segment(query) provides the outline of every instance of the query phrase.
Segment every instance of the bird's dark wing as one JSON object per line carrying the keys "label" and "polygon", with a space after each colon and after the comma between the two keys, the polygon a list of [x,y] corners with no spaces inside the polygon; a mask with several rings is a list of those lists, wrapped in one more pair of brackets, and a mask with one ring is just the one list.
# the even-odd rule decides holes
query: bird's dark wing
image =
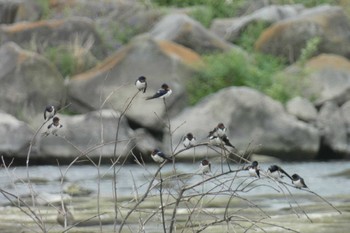
{"label": "bird's dark wing", "polygon": [[167,161],[172,161],[172,159],[168,157],[162,152],[158,152],[157,154],[164,159],[169,160]]}
{"label": "bird's dark wing", "polygon": [[44,119],[46,120],[47,119],[46,112],[47,112],[45,108],[44,115]]}
{"label": "bird's dark wing", "polygon": [[260,178],[260,170],[258,169],[256,169],[257,176]]}
{"label": "bird's dark wing", "polygon": [[293,180],[291,176],[285,171],[280,167],[278,167],[279,171],[286,175],[286,176],[292,180]]}
{"label": "bird's dark wing", "polygon": [[166,94],[167,92],[167,90],[161,89],[159,89],[153,96],[146,98],[147,100],[150,99],[158,98]]}
{"label": "bird's dark wing", "polygon": [[143,91],[143,93],[145,93],[147,88],[147,82],[145,82],[145,87]]}
{"label": "bird's dark wing", "polygon": [[49,124],[47,128],[50,129],[52,127],[53,123]]}
{"label": "bird's dark wing", "polygon": [[230,146],[230,147],[234,148],[236,147],[232,145],[229,140],[227,136],[225,134],[222,138],[221,136],[222,141],[224,142],[226,146]]}

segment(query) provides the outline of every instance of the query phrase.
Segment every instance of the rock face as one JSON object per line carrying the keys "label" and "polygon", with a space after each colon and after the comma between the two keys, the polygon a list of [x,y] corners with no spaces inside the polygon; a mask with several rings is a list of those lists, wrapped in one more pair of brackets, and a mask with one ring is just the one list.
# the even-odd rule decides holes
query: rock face
{"label": "rock face", "polygon": [[0,47],[0,78],[1,82],[0,89],[0,104],[2,109],[8,113],[14,115],[18,118],[23,120],[30,121],[32,117],[39,113],[42,113],[45,107],[49,104],[59,105],[64,95],[65,91],[63,83],[63,79],[56,69],[48,60],[37,54],[23,50],[17,45],[15,43],[9,42]]}
{"label": "rock face", "polygon": [[191,49],[201,54],[205,53],[209,53],[227,51],[233,48],[233,45],[226,42],[216,35],[205,28],[198,22],[194,20],[187,15],[178,13],[167,15],[158,22],[150,31],[150,35],[157,39],[165,40],[169,40],[182,45]]}
{"label": "rock face", "polygon": [[27,150],[29,146],[30,141],[34,133],[27,124],[4,112],[0,111],[0,153],[10,156],[14,155],[26,155]]}
{"label": "rock face", "polygon": [[328,158],[326,159],[335,158],[340,158],[349,157],[349,154],[347,142],[347,130],[344,118],[340,109],[337,105],[329,101],[328,100],[321,108],[318,116],[317,123],[321,135],[321,139],[320,158]]}
{"label": "rock face", "polygon": [[350,47],[348,46],[350,42],[350,22],[343,10],[339,7],[325,5],[325,6],[316,7],[305,11],[297,17],[286,19],[273,25],[264,31],[256,42],[255,47],[258,51],[284,57],[293,62],[299,58],[301,51],[309,40],[318,36],[321,40],[318,51],[320,53],[332,53],[348,57],[350,56]]}
{"label": "rock face", "polygon": [[343,57],[332,54],[322,54],[309,60],[303,68],[294,65],[286,69],[284,75],[289,81],[291,88],[299,88],[302,95],[310,99],[314,99],[314,103],[319,106],[328,101],[332,101],[336,103],[340,106],[345,102],[350,99],[350,61]]}
{"label": "rock face", "polygon": [[[173,91],[172,95],[167,99],[167,107],[170,115],[179,112],[187,103],[187,98],[185,90],[185,84],[187,79],[191,78],[196,70],[193,66],[200,61],[200,57],[192,51],[174,43],[166,41],[156,41],[146,35],[135,39],[116,53],[102,62],[102,64],[89,71],[73,77],[69,85],[69,92],[71,100],[82,106],[86,109],[78,109],[78,111],[87,111],[95,109],[105,108],[111,105],[119,111],[123,111],[127,103],[132,100],[132,104],[127,113],[127,117],[142,126],[160,130],[163,126],[159,122],[159,118],[165,117],[165,109],[163,101],[159,99],[145,101],[145,96],[151,96],[160,88],[163,83],[167,83]],[[146,94],[140,93],[133,99],[131,98],[136,94],[137,90],[134,84],[137,78],[142,75],[147,78],[148,87]]]}
{"label": "rock face", "polygon": [[[210,131],[220,122],[224,123],[228,129],[227,134],[232,144],[236,146],[240,151],[253,150],[257,153],[271,155],[286,160],[299,160],[312,159],[316,157],[319,147],[320,139],[317,129],[303,122],[299,121],[294,117],[286,113],[282,105],[279,103],[253,89],[241,87],[229,87],[207,97],[194,107],[186,109],[170,121],[174,129],[181,126],[173,135],[173,143],[177,143],[186,132],[191,132],[203,141],[207,141],[206,137]],[[207,149],[200,150],[196,148],[196,155],[200,156],[204,156],[208,153]],[[189,156],[192,152],[183,154]],[[165,143],[170,139],[168,138],[164,140]],[[251,142],[252,145],[247,148]]]}
{"label": "rock face", "polygon": [[299,119],[306,122],[310,122],[311,123],[316,121],[317,117],[317,110],[315,107],[308,99],[299,96],[294,98],[287,102],[286,107],[287,112],[295,116]]}
{"label": "rock face", "polygon": [[303,5],[298,4],[296,5],[274,5],[266,6],[253,12],[251,14],[236,18],[222,19],[215,19],[212,24],[210,30],[221,37],[230,42],[234,42],[238,39],[240,35],[249,24],[256,22],[260,22],[273,23],[289,18],[296,16],[304,9]]}
{"label": "rock face", "polygon": [[72,48],[75,42],[76,46],[85,47],[91,47],[91,50],[94,56],[98,58],[105,58],[107,51],[95,29],[93,21],[87,18],[80,18],[76,17],[62,20],[54,20],[30,22],[21,22],[11,25],[2,25],[0,28],[0,43],[2,44],[9,41],[13,41],[23,47],[30,47],[34,43],[38,51],[42,51],[49,47],[72,44]]}
{"label": "rock face", "polygon": [[[50,135],[46,137],[42,137],[39,144],[39,155],[41,159],[48,160],[58,158],[72,160],[78,156],[85,154],[80,158],[85,160],[88,157],[92,159],[97,159],[101,155],[103,160],[107,160],[113,158],[114,148],[114,143],[118,124],[117,124],[120,113],[114,111],[106,108],[105,110],[97,111],[82,115],[70,116],[60,116],[60,121],[63,126],[58,132],[58,136]],[[116,152],[117,156],[123,158],[130,153],[130,150],[134,147],[133,132],[129,127],[125,118],[120,121],[119,130],[118,143]],[[43,132],[47,129],[44,127]]]}

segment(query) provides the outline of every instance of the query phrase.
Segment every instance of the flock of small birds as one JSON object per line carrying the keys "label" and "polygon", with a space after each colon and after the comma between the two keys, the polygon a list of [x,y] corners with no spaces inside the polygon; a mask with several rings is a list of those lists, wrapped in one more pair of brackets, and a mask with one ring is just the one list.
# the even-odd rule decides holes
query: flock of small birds
{"label": "flock of small birds", "polygon": [[[227,146],[236,149],[234,145],[231,144],[226,134],[227,129],[223,123],[219,123],[213,130],[209,131],[208,137],[208,144],[212,146],[219,146],[217,147]],[[304,179],[297,174],[290,175],[280,167],[277,165],[271,165],[267,170],[267,176],[277,179],[281,179],[284,175],[291,179],[293,185],[298,188],[308,188],[304,181]],[[44,119],[48,121],[52,118],[52,123],[48,125],[46,132],[43,133],[44,136],[48,136],[51,134],[57,136],[57,131],[64,126],[60,123],[60,119],[56,115],[57,112],[55,106],[46,106],[44,113]],[[146,97],[146,100],[157,99],[164,99],[168,97],[172,94],[172,90],[165,82],[153,95]],[[168,156],[158,149],[156,148],[151,152],[151,156],[154,161],[158,163],[162,163],[166,161],[173,161],[173,158]],[[187,133],[183,138],[183,145],[185,149],[197,146],[196,137],[191,133]],[[252,177],[260,178],[260,169],[257,161],[254,161],[242,170],[247,170]],[[136,87],[141,93],[146,93],[147,87],[146,77],[140,76],[135,82]],[[207,174],[211,172],[211,164],[209,160],[203,159],[200,163],[199,168],[199,172],[203,174]]]}

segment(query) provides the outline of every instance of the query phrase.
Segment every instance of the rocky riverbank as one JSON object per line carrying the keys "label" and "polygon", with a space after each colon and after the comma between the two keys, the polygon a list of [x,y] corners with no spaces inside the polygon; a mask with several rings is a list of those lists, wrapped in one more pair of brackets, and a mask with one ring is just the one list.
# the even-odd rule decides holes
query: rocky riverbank
{"label": "rocky riverbank", "polygon": [[[157,8],[153,5],[148,6],[138,1],[49,1],[50,15],[41,20],[44,10],[38,2],[20,0],[13,3],[9,1],[1,1],[0,10],[6,13],[0,19],[0,79],[3,83],[0,87],[0,153],[9,161],[21,164],[27,158],[29,146],[32,161],[36,163],[68,163],[80,156],[98,160],[101,155],[103,163],[115,158],[114,140],[119,126],[116,154],[122,161],[131,162],[138,158],[147,161],[152,150],[157,147],[170,154],[185,134],[191,131],[197,138],[199,144],[208,142],[207,135],[220,121],[228,128],[227,135],[236,148],[235,152],[245,156],[252,153],[271,156],[284,160],[348,159],[350,154],[349,140],[350,130],[350,72],[349,49],[350,39],[346,32],[350,30],[350,21],[343,9],[338,6],[325,5],[308,8],[302,5],[254,5],[246,14],[231,18],[214,20],[208,29],[191,17],[192,8]],[[207,54],[230,52],[240,54],[254,63],[248,52],[235,44],[244,30],[257,21],[270,24],[255,40],[255,50],[262,53],[284,57],[290,65],[279,74],[285,79],[285,86],[299,90],[300,95],[288,101],[285,105],[254,89],[230,85],[204,98],[194,106],[188,105],[188,82],[203,68],[203,57]],[[43,112],[48,104],[56,106],[63,127],[56,136],[41,137],[51,120],[44,125]],[[153,94],[165,81],[174,92],[166,101],[166,105],[160,100],[145,101],[145,97]],[[317,51],[301,64],[299,60],[308,41],[315,39],[321,41]],[[136,78],[142,75],[147,76],[148,86],[146,94],[138,93],[134,85]],[[216,152],[207,147],[199,147],[195,151],[197,158],[216,157]],[[177,158],[181,161],[192,161],[193,149],[182,152]],[[302,76],[304,81],[294,82],[296,76]],[[122,35],[128,35],[128,40],[123,41]]]}

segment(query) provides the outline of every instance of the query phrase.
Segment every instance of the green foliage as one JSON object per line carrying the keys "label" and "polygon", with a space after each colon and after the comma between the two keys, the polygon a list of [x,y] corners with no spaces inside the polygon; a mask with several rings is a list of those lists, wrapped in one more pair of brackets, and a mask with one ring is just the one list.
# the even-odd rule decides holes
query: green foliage
{"label": "green foliage", "polygon": [[220,0],[153,0],[153,2],[161,6],[189,7],[192,6],[202,6],[208,9],[203,9],[195,10],[192,16],[206,26],[209,26],[210,22],[215,18],[226,18],[235,16],[238,9],[244,2],[244,0],[234,0],[230,1]]}
{"label": "green foliage", "polygon": [[306,7],[312,7],[324,4],[335,5],[339,4],[339,0],[273,0],[272,2],[276,4],[302,4]]}
{"label": "green foliage", "polygon": [[50,13],[50,9],[49,2],[48,0],[36,0],[37,3],[42,10],[41,20],[49,18]]}
{"label": "green foliage", "polygon": [[254,23],[250,23],[244,30],[241,34],[239,39],[236,42],[236,44],[243,48],[247,51],[251,52],[254,50],[254,46],[255,42],[260,35],[270,24],[266,22],[260,21],[258,21]]}
{"label": "green foliage", "polygon": [[47,58],[56,65],[63,77],[70,76],[74,73],[77,66],[73,53],[65,49],[61,49],[58,47],[50,47],[45,50],[44,56]]}
{"label": "green foliage", "polygon": [[290,96],[286,89],[289,87],[283,85],[282,80],[273,78],[273,76],[284,68],[283,61],[270,55],[259,54],[255,54],[253,58],[248,58],[245,54],[233,51],[228,53],[210,55],[204,58],[204,66],[196,77],[193,78],[188,85],[188,90],[190,94],[190,103],[193,104],[197,103],[201,98],[209,94],[217,91],[225,87],[232,86],[246,86],[254,88],[267,94],[278,100],[284,101]]}
{"label": "green foliage", "polygon": [[305,48],[304,47],[301,51],[301,54],[297,61],[300,65],[304,66],[304,65],[308,59],[309,60],[318,50],[318,48],[321,41],[321,38],[317,37],[315,37],[307,41]]}

